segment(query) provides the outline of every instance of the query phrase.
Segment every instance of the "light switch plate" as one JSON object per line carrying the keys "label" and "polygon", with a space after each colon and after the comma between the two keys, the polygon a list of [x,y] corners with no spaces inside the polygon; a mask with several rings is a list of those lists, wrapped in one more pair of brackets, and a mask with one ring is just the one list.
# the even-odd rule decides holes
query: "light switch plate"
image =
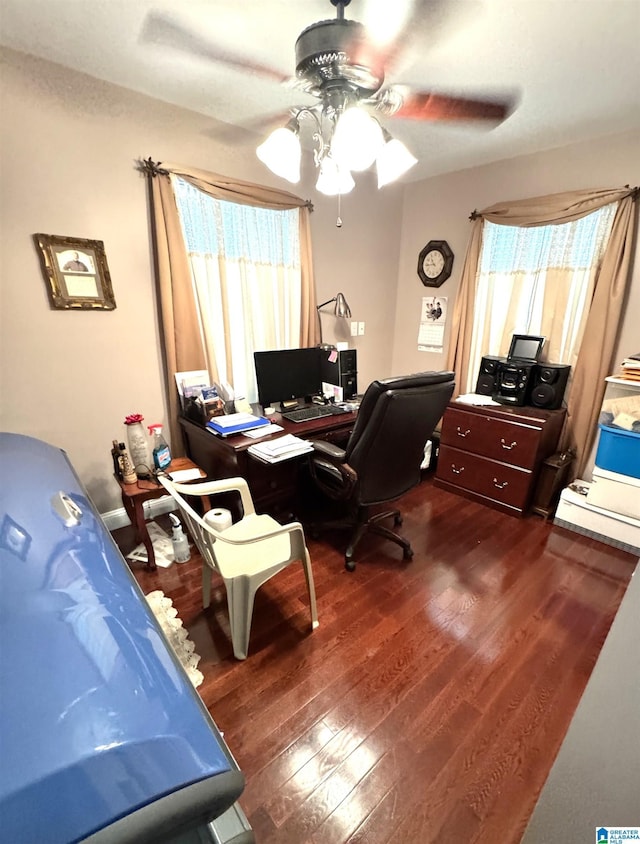
{"label": "light switch plate", "polygon": [[352,322],[351,323],[351,336],[357,336],[358,334],[358,323],[354,321]]}
{"label": "light switch plate", "polygon": [[358,325],[358,335],[362,336],[363,335],[365,334],[365,323],[363,322],[359,322]]}

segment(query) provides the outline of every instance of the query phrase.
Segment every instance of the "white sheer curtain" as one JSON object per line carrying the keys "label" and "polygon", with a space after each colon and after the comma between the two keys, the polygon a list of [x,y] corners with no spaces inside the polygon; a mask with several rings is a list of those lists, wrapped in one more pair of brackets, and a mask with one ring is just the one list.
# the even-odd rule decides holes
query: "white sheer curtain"
{"label": "white sheer curtain", "polygon": [[182,179],[171,175],[172,182],[189,260],[208,366],[212,380],[230,382],[237,396],[244,396],[251,402],[257,401],[253,351],[299,347],[301,334],[302,288],[299,230],[299,209],[275,210],[214,199]]}
{"label": "white sheer curtain", "polygon": [[568,223],[532,227],[510,226],[484,221],[477,279],[467,392],[473,392],[482,355],[506,355],[513,332],[546,336],[543,358],[551,362],[569,364],[574,368],[583,337],[600,263],[610,234],[617,203],[611,203],[584,217]]}

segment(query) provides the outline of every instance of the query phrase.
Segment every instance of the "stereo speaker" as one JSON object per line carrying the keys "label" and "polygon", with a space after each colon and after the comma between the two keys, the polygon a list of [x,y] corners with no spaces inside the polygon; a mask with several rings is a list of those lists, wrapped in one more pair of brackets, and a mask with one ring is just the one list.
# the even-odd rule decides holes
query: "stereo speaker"
{"label": "stereo speaker", "polygon": [[553,410],[561,407],[571,368],[569,365],[545,363],[536,365],[531,384],[531,391],[529,397],[530,406]]}
{"label": "stereo speaker", "polygon": [[477,394],[490,396],[497,391],[498,376],[500,365],[506,361],[504,357],[487,356],[483,356],[481,362],[475,390]]}

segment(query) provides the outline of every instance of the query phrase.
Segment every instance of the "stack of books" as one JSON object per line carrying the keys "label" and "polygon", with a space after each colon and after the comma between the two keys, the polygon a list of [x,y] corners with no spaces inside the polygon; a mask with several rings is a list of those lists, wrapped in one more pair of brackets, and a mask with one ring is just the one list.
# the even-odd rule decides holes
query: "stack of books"
{"label": "stack of books", "polygon": [[286,435],[266,442],[262,442],[249,446],[248,452],[257,459],[267,463],[278,463],[309,452],[314,451],[311,443],[293,435]]}
{"label": "stack of books", "polygon": [[620,371],[617,376],[619,379],[635,382],[640,382],[640,352],[624,359],[621,364]]}

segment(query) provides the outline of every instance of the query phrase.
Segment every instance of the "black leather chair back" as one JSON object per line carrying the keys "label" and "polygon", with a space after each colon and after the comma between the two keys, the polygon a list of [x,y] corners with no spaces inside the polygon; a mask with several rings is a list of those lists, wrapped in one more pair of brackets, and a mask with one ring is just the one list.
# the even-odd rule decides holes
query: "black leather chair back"
{"label": "black leather chair back", "polygon": [[420,483],[420,466],[424,456],[424,448],[452,396],[455,384],[453,372],[424,372],[404,377],[373,381],[364,394],[353,431],[346,447],[345,461],[358,473],[357,499],[360,504],[368,505],[393,500]]}

